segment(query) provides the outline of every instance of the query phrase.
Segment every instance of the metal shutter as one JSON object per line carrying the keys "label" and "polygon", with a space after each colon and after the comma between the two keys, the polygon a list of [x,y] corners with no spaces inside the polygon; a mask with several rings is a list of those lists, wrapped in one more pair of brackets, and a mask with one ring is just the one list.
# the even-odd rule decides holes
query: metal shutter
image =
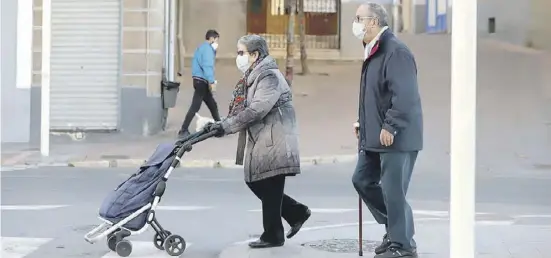
{"label": "metal shutter", "polygon": [[117,128],[118,124],[119,100],[119,73],[121,5],[120,0],[52,0],[52,38],[51,67],[51,130],[112,130]]}

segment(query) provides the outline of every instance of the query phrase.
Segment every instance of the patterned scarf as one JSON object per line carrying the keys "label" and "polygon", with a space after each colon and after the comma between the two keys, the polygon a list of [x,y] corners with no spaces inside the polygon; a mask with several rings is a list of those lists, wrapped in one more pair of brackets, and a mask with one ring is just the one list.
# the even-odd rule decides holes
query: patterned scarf
{"label": "patterned scarf", "polygon": [[264,58],[260,58],[256,60],[244,74],[242,78],[238,82],[235,87],[232,96],[231,102],[230,100],[228,117],[234,116],[236,115],[245,109],[245,102],[247,95],[247,89],[249,85],[247,85],[248,76],[249,76],[251,72]]}
{"label": "patterned scarf", "polygon": [[[245,72],[243,76],[238,82],[235,87],[232,95],[232,99],[229,105],[229,110],[228,117],[234,116],[243,111],[246,107],[245,103],[247,95],[247,89],[249,85],[247,85],[248,77],[253,69],[265,58],[260,58],[252,64],[249,69]],[[238,139],[236,155],[236,165],[243,165],[245,148],[246,144],[246,139],[247,135],[246,130],[241,130],[238,135]]]}

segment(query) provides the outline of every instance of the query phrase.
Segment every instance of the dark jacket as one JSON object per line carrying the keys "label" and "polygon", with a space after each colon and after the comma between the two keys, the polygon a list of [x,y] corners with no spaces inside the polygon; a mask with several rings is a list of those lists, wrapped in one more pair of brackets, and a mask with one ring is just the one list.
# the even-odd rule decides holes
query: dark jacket
{"label": "dark jacket", "polygon": [[222,125],[226,134],[232,134],[247,129],[248,141],[246,145],[244,169],[246,182],[253,182],[280,175],[295,175],[300,174],[300,162],[298,136],[298,130],[295,112],[292,100],[292,93],[288,84],[273,58],[268,56],[257,65],[250,73],[247,81],[248,89],[245,109],[236,115],[223,120]]}
{"label": "dark jacket", "polygon": [[[365,60],[362,66],[361,83],[359,102],[359,115],[360,133],[359,146],[360,150],[380,152],[395,151],[420,151],[423,146],[423,122],[421,101],[417,81],[417,69],[414,56],[404,43],[399,40],[391,31],[387,30],[381,35],[378,45],[370,57]],[[395,135],[393,144],[388,147],[382,146],[380,142],[380,134],[382,127]]]}

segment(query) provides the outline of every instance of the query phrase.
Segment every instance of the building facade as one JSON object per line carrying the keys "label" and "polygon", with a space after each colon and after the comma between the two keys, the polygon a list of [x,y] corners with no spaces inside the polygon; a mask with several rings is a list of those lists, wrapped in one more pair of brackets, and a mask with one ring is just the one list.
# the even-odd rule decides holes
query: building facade
{"label": "building facade", "polygon": [[[161,130],[165,113],[163,109],[160,83],[163,76],[164,49],[165,1],[141,0],[52,0],[51,73],[51,131],[86,131],[119,132],[144,135],[155,134]],[[28,0],[30,5],[21,5],[22,1],[3,1],[1,7],[1,24],[2,142],[39,142],[40,133],[42,0]],[[206,30],[214,28],[221,33],[221,39],[217,54],[218,58],[235,58],[236,41],[243,35],[249,33],[262,34],[268,41],[273,55],[284,56],[288,15],[288,0],[178,0],[177,38],[178,56],[188,58],[203,40]],[[480,35],[536,48],[551,49],[551,2],[547,0],[513,1],[479,0],[478,29]],[[351,32],[351,25],[356,8],[364,1],[348,0],[304,0],[306,43],[310,59],[356,60],[361,58],[361,46]],[[452,0],[399,0],[401,20],[400,27],[403,33],[450,33],[453,8]],[[30,36],[33,43],[17,42],[26,31],[24,24],[27,19],[32,21]],[[393,0],[373,0],[386,6],[391,15]],[[28,82],[19,83],[20,74],[25,75],[28,70]],[[19,61],[29,59],[31,66],[20,66]],[[31,9],[24,13],[19,7]],[[23,53],[29,49],[28,59]],[[299,22],[294,29],[297,35]]]}

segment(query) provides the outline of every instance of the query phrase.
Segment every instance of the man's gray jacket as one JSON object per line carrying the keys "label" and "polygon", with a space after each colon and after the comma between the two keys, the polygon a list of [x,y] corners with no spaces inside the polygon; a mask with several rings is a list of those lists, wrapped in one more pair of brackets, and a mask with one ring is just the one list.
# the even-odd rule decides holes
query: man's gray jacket
{"label": "man's gray jacket", "polygon": [[[359,143],[359,150],[380,152],[395,151],[420,151],[423,147],[423,121],[421,101],[417,81],[417,69],[414,56],[404,43],[399,40],[391,31],[387,30],[381,36],[378,43],[374,46],[371,54],[364,62],[362,66],[361,81],[359,101],[359,122],[360,126]],[[380,144],[380,135],[382,127],[395,135],[393,145],[386,147]]]}

